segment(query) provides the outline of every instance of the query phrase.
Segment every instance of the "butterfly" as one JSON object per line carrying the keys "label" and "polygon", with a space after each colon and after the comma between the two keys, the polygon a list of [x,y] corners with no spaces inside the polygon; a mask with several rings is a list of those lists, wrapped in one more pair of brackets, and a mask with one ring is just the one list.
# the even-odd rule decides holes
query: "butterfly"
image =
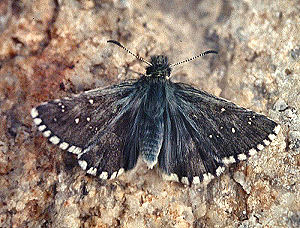
{"label": "butterfly", "polygon": [[146,73],[138,79],[125,81],[117,85],[86,91],[80,94],[50,101],[41,104],[31,110],[31,115],[38,130],[52,143],[64,150],[77,155],[78,162],[81,168],[91,175],[97,176],[102,179],[112,179],[135,167],[139,157],[151,168],[158,166],[164,178],[171,181],[177,181],[187,185],[196,184],[213,179],[221,174],[229,164],[244,160],[270,144],[276,137],[280,129],[280,125],[265,116],[238,106],[233,103],[205,92],[183,83],[175,83],[170,80],[172,68],[177,65],[216,51],[208,51],[187,60],[174,64],[170,64],[167,57],[163,55],[152,56],[150,62],[134,54],[117,41],[109,40],[108,42],[117,45],[147,64]]}

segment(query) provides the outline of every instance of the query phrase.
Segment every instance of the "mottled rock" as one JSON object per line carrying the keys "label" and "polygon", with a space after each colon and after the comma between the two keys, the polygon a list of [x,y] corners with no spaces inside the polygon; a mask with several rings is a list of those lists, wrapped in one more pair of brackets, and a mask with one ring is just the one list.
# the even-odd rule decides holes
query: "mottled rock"
{"label": "mottled rock", "polygon": [[[47,0],[25,1],[1,1],[0,6],[0,124],[0,227],[197,227],[299,227],[300,195],[299,151],[300,119],[300,66],[299,61],[300,29],[299,6],[297,1],[168,1],[158,0],[141,2],[130,0],[108,1],[51,1]],[[245,162],[232,166],[219,178],[204,186],[188,187],[175,183],[164,181],[155,170],[149,170],[143,165],[113,181],[104,182],[86,174],[78,167],[76,159],[50,144],[36,132],[29,114],[32,107],[43,101],[58,98],[89,89],[113,84],[125,79],[140,77],[137,73],[144,73],[144,64],[120,49],[105,42],[110,39],[118,40],[131,50],[148,59],[153,54],[167,54],[172,62],[180,61],[209,49],[219,50],[218,58],[207,56],[174,69],[173,80],[191,84],[206,91],[225,98],[245,107],[265,114],[282,125],[282,130],[277,139],[268,147]]]}

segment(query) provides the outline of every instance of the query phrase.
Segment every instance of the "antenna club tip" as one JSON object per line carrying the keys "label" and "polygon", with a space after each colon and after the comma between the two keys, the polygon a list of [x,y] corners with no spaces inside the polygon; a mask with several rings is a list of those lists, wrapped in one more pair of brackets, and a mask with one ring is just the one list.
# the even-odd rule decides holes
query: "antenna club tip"
{"label": "antenna club tip", "polygon": [[106,41],[109,43],[117,44],[115,45],[122,46],[121,43],[117,42],[119,41],[111,40]]}
{"label": "antenna club tip", "polygon": [[218,51],[213,50],[210,50],[205,52],[207,54],[211,53],[216,54],[218,54]]}

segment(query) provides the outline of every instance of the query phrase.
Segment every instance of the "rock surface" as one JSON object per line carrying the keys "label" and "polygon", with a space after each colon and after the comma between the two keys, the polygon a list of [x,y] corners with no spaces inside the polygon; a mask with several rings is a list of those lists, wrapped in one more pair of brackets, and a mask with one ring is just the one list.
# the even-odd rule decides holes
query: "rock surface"
{"label": "rock surface", "polygon": [[[117,0],[113,1],[65,0],[11,1],[5,0],[0,2],[0,130],[0,227],[300,227],[300,154],[300,93],[300,9],[298,1],[227,1],[169,1],[157,0],[147,1]],[[148,170],[142,165],[113,181],[104,182],[87,175],[78,166],[74,157],[49,144],[35,129],[29,114],[31,108],[42,102],[101,86],[111,85],[125,79],[140,77],[136,72],[144,73],[144,65],[117,47],[106,43],[110,39],[118,40],[131,50],[147,59],[153,54],[167,54],[174,63],[212,48],[219,51],[218,57],[208,56],[180,66],[173,73],[173,80],[189,83],[215,95],[223,97],[240,105],[265,114],[282,125],[282,130],[275,141],[260,153],[252,157],[246,162],[231,166],[224,175],[208,184],[198,187],[186,187],[180,184],[163,181],[155,170]]]}

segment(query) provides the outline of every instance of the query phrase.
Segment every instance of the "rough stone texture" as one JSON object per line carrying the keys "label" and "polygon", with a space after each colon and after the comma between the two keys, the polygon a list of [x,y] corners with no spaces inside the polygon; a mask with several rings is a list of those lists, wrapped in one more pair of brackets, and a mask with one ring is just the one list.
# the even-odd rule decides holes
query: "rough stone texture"
{"label": "rough stone texture", "polygon": [[[0,227],[240,227],[300,227],[300,221],[300,154],[300,95],[300,1],[287,0],[245,1],[165,1],[161,0],[143,1],[124,0],[108,1],[63,0],[13,1],[5,0],[0,2],[0,123]],[[209,49],[218,49],[218,58],[210,56],[179,66],[173,73],[173,80],[190,83],[209,92],[233,101],[240,105],[265,114],[282,124],[282,130],[276,141],[257,155],[242,163],[233,166],[223,175],[206,186],[186,187],[180,184],[163,181],[154,170],[148,170],[142,165],[114,181],[104,182],[86,175],[78,166],[74,157],[49,144],[34,128],[29,113],[31,108],[41,102],[89,89],[112,84],[128,78],[138,78],[137,72],[143,73],[144,65],[117,47],[106,43],[107,39],[116,39],[133,51],[147,58],[154,54],[167,54],[174,63]]]}

